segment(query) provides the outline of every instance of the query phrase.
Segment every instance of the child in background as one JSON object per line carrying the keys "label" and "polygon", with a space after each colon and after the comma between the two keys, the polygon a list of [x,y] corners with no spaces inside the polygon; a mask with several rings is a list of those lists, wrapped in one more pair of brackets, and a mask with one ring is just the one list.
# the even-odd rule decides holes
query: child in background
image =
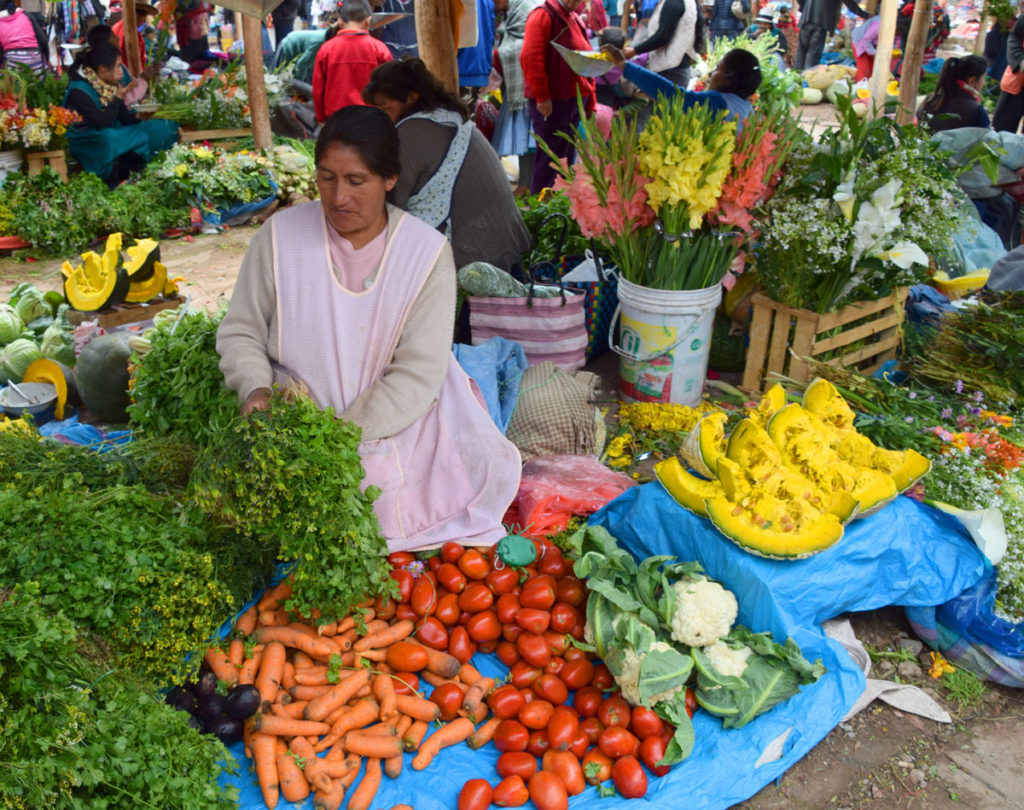
{"label": "child in background", "polygon": [[[630,82],[622,78],[623,72],[622,67],[616,66],[595,80],[598,107],[604,106],[611,111],[620,111],[626,114],[635,114],[648,105],[648,100],[642,97],[640,90]],[[627,40],[626,35],[620,27],[606,27],[599,32],[598,46],[611,45],[620,51],[626,46]],[[643,66],[647,64],[648,54],[644,53],[635,57],[631,63]]]}

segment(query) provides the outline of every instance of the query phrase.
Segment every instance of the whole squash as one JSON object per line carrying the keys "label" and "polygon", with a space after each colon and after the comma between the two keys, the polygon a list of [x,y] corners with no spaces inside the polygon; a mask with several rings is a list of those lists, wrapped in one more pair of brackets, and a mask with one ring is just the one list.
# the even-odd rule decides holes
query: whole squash
{"label": "whole squash", "polygon": [[128,389],[129,377],[128,365],[131,352],[125,334],[105,334],[90,341],[79,355],[75,370],[78,392],[84,406],[101,421],[109,423],[124,423],[128,421],[126,409],[130,402]]}

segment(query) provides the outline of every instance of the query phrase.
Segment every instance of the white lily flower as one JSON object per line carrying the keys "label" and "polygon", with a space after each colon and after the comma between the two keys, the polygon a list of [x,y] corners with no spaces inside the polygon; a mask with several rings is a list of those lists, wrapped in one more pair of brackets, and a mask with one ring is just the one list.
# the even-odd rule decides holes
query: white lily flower
{"label": "white lily flower", "polygon": [[927,267],[929,263],[929,258],[919,246],[909,241],[901,241],[879,254],[879,257],[894,264],[905,271],[915,264]]}
{"label": "white lily flower", "polygon": [[894,179],[887,182],[875,190],[872,195],[872,201],[879,209],[890,210],[896,205],[896,200],[902,185],[901,180]]}
{"label": "white lily flower", "polygon": [[964,510],[943,502],[927,500],[924,502],[958,519],[967,530],[978,547],[994,566],[1004,557],[1008,544],[1004,516],[998,507],[976,510]]}

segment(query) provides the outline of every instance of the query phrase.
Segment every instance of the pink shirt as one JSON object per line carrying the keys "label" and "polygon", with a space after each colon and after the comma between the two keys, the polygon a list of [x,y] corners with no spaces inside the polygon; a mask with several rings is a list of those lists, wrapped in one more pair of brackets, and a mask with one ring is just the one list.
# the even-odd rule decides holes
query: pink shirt
{"label": "pink shirt", "polygon": [[360,292],[372,286],[374,272],[382,260],[387,242],[387,229],[386,225],[378,235],[361,248],[357,249],[345,238],[339,234],[328,224],[325,228],[328,238],[331,265],[338,281],[346,290]]}

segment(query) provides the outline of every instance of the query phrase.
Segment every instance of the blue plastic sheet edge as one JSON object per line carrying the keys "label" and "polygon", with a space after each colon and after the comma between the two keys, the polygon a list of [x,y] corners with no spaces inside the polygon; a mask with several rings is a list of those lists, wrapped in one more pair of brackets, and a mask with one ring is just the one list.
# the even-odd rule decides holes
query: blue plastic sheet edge
{"label": "blue plastic sheet edge", "polygon": [[[824,637],[820,622],[846,611],[867,610],[890,604],[929,605],[943,603],[978,581],[985,571],[985,560],[953,518],[902,497],[877,514],[854,523],[838,545],[806,560],[778,561],[755,557],[719,535],[708,522],[680,508],[657,483],[630,489],[591,518],[590,523],[604,526],[638,558],[662,552],[700,561],[707,571],[736,593],[740,608],[739,621],[757,630],[771,630],[780,641],[793,636],[809,659],[821,658],[827,669],[825,677],[741,729],[724,730],[719,720],[701,711],[693,718],[697,743],[692,755],[663,778],[650,777],[646,805],[655,808],[726,808],[748,798],[786,772],[834,728],[865,689],[864,677],[842,646]],[[384,780],[372,806],[385,807],[405,801],[420,810],[454,809],[461,786],[470,778],[483,777],[495,783],[498,752],[491,745],[473,752],[462,745],[443,750],[427,770],[416,772],[411,767],[412,755],[407,754],[399,780]],[[239,774],[222,776],[222,783],[239,789],[241,808],[258,810],[265,805],[239,744],[228,749],[239,763]],[[603,799],[592,786],[571,800],[573,810],[621,807],[622,799]],[[503,677],[508,670],[492,655],[475,655],[472,663],[485,675]],[[295,806],[282,801],[280,807],[312,808],[312,798]]]}

